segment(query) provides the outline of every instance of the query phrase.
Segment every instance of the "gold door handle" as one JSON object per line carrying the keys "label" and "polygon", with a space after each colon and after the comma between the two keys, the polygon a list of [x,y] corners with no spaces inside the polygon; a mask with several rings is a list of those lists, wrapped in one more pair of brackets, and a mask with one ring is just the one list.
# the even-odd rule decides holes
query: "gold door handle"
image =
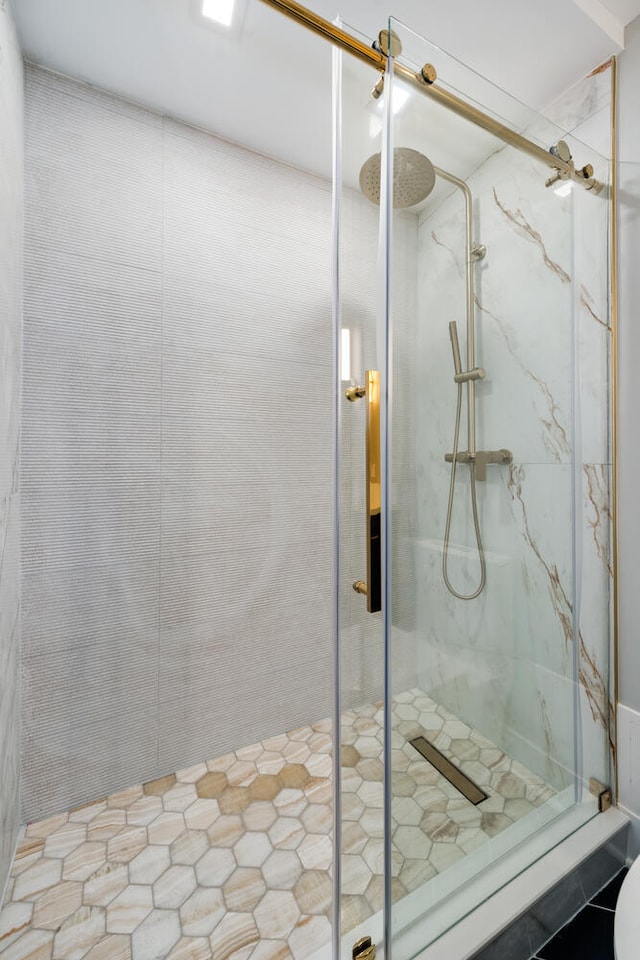
{"label": "gold door handle", "polygon": [[366,583],[360,580],[352,584],[354,591],[367,596],[367,610],[371,613],[380,612],[382,605],[382,563],[381,540],[381,451],[380,428],[380,372],[370,370],[365,372],[365,385],[351,387],[345,391],[346,398],[352,402],[365,397],[366,405],[366,437],[365,460],[366,486],[366,543],[367,577]]}
{"label": "gold door handle", "polygon": [[366,537],[367,547],[367,609],[369,613],[380,612],[382,605],[382,563],[381,540],[381,450],[380,427],[380,371],[370,370],[365,372],[366,398],[366,511],[367,533]]}

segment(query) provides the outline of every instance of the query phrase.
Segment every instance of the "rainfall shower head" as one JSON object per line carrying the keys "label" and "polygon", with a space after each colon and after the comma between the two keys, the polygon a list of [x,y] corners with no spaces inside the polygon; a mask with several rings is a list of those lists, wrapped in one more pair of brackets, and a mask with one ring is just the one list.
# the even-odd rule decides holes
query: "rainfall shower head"
{"label": "rainfall shower head", "polygon": [[[412,148],[395,148],[394,153],[394,182],[393,203],[394,207],[410,207],[420,202],[428,196],[434,188],[436,176],[432,162],[425,156]],[[380,188],[381,154],[377,153],[369,158],[362,166],[359,177],[360,187],[367,198],[375,204],[380,204]]]}

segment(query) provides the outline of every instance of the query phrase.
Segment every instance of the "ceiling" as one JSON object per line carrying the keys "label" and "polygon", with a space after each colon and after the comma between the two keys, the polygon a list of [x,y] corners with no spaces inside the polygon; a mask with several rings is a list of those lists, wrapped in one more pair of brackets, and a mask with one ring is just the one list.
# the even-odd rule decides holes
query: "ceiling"
{"label": "ceiling", "polygon": [[[329,175],[331,168],[331,48],[328,44],[266,6],[261,0],[248,0],[241,31],[235,37],[208,26],[199,15],[195,0],[11,0],[25,56],[30,60],[88,82],[320,175]],[[620,48],[625,22],[640,12],[640,0],[475,0],[451,0],[438,4],[421,0],[393,0],[393,14],[444,50],[538,110]],[[306,0],[316,12],[331,20],[339,11],[345,22],[370,38],[377,35],[389,13],[389,0]],[[424,47],[442,75],[456,66],[449,58]]]}

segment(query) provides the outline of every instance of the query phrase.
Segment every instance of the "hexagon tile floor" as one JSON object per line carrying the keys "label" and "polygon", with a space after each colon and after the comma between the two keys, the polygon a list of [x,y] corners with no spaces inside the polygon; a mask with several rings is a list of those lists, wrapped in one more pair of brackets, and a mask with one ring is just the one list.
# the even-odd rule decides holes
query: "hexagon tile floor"
{"label": "hexagon tile floor", "polygon": [[[17,853],[0,922],[0,957],[7,960],[303,960],[330,940],[332,829],[331,722],[323,721],[262,742],[28,826]],[[393,760],[394,898],[399,899],[523,816],[554,794],[549,786],[417,689],[394,700]],[[344,713],[342,725],[343,795],[343,930],[348,930],[382,907],[382,707],[378,703]],[[473,807],[407,741],[420,733],[429,739],[486,790],[488,799]]]}

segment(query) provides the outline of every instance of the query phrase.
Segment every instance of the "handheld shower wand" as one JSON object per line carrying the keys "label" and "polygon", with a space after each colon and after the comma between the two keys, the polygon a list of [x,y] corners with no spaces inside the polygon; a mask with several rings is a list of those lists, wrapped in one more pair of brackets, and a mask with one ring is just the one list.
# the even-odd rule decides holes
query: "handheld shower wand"
{"label": "handheld shower wand", "polygon": [[451,341],[453,355],[454,367],[456,377],[462,374],[461,358],[459,344],[457,329],[457,324],[454,320],[449,323],[449,333]]}
{"label": "handheld shower wand", "polygon": [[484,370],[477,368],[463,374],[456,321],[451,321],[449,325],[454,367],[454,380],[457,384],[457,402],[453,446],[451,458],[451,472],[443,548],[442,571],[445,584],[451,594],[460,600],[473,600],[481,594],[486,582],[486,562],[479,521],[477,504],[475,460],[468,454],[467,460],[471,475],[471,499],[473,520],[480,567],[480,581],[476,590],[469,594],[462,594],[453,587],[448,576],[448,557],[456,478],[456,470],[459,459],[458,451],[462,403],[463,383],[467,382],[468,388],[473,380],[484,377]]}

